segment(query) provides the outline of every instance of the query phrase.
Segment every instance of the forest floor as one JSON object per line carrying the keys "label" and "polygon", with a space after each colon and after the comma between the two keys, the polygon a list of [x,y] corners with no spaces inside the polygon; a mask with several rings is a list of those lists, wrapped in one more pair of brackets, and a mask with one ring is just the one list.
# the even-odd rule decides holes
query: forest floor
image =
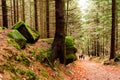
{"label": "forest floor", "polygon": [[34,44],[27,44],[25,49],[21,50],[19,50],[14,47],[8,42],[9,38],[7,35],[8,32],[12,30],[0,30],[0,80],[120,80],[120,66],[112,65],[104,65],[100,63],[94,61],[93,59],[92,61],[87,57],[83,60],[77,60],[72,63],[65,66],[59,63],[59,61],[56,61],[54,70],[51,69],[48,65],[40,63],[40,62],[35,59],[36,56],[42,51],[42,52],[49,49],[51,44],[51,39],[40,39]]}
{"label": "forest floor", "polygon": [[100,63],[96,63],[95,61],[91,61],[87,59],[83,60],[79,60],[79,63],[77,64],[81,64],[83,67],[87,72],[86,76],[86,80],[120,80],[120,66],[118,65],[104,65]]}

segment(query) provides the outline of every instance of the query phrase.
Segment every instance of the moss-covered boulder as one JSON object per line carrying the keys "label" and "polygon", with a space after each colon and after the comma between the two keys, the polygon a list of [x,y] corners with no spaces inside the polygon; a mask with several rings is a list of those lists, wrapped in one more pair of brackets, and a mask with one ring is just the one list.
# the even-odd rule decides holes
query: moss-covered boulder
{"label": "moss-covered boulder", "polygon": [[65,38],[66,44],[66,48],[74,47],[75,44],[74,39],[72,36],[66,36]]}
{"label": "moss-covered boulder", "polygon": [[38,39],[40,36],[38,32],[34,30],[30,29],[31,28],[22,21],[18,22],[13,26],[13,29],[15,29],[19,31],[27,40],[28,43],[33,43],[38,40]]}
{"label": "moss-covered boulder", "polygon": [[8,32],[8,36],[9,36],[15,40],[15,41],[19,46],[19,48],[24,48],[26,44],[27,39],[17,30],[15,30],[11,32]]}
{"label": "moss-covered boulder", "polygon": [[75,46],[74,38],[72,36],[68,36],[65,38],[66,44],[66,64],[68,64],[76,60],[77,58],[75,52],[76,54],[77,50],[74,46]]}

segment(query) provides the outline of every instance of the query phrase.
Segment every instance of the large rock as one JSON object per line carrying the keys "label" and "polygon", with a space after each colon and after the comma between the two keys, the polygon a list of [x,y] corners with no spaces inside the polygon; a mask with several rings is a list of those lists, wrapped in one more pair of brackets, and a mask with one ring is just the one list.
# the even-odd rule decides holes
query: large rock
{"label": "large rock", "polygon": [[15,29],[19,31],[27,40],[28,43],[33,43],[38,40],[39,36],[40,36],[38,32],[34,30],[30,29],[31,28],[22,21],[18,22],[13,26],[13,29]]}
{"label": "large rock", "polygon": [[66,44],[66,65],[70,63],[71,63],[77,59],[76,54],[74,54],[78,51],[77,50],[74,46],[75,45],[74,38],[72,36],[68,36],[65,38]]}
{"label": "large rock", "polygon": [[26,44],[27,39],[19,32],[19,31],[15,30],[11,32],[8,32],[8,36],[9,36],[15,40],[16,44],[18,44],[19,48],[24,48]]}

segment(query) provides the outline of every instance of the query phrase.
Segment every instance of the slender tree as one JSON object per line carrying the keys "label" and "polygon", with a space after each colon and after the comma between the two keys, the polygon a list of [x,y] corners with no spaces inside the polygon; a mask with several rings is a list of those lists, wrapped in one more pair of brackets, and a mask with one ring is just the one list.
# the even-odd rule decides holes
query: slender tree
{"label": "slender tree", "polygon": [[25,4],[24,0],[21,1],[21,5],[22,9],[21,7],[22,11],[21,9],[22,15],[22,19],[25,23]]}
{"label": "slender tree", "polygon": [[14,12],[14,25],[17,21],[15,20],[17,20],[16,11],[16,0],[13,0],[13,4]]}
{"label": "slender tree", "polygon": [[46,17],[47,29],[47,38],[51,37],[50,36],[49,27],[49,0],[46,0]]}
{"label": "slender tree", "polygon": [[116,46],[115,49],[116,47],[115,51],[118,51],[118,47],[119,41],[118,42],[119,36],[118,31],[119,33],[118,28],[118,12],[119,10],[117,6],[116,7],[116,32],[115,36],[116,40],[115,45]]}
{"label": "slender tree", "polygon": [[14,23],[13,14],[13,0],[10,0],[11,12],[11,25],[15,24]]}
{"label": "slender tree", "polygon": [[8,22],[7,15],[7,11],[6,0],[1,0],[2,2],[2,12],[3,24],[4,27],[8,28]]}
{"label": "slender tree", "polygon": [[115,39],[116,25],[116,0],[112,0],[112,23],[111,36],[111,48],[110,55],[110,59],[113,59],[115,56]]}
{"label": "slender tree", "polygon": [[44,25],[44,17],[43,19],[44,15],[44,10],[43,5],[44,7],[43,0],[39,0],[39,5],[40,11],[39,9],[40,20],[39,22],[40,28],[41,39],[42,38],[44,37],[44,27],[43,29]]}
{"label": "slender tree", "polygon": [[19,1],[17,0],[16,1],[16,20],[18,23],[19,19],[19,4],[18,6]]}
{"label": "slender tree", "polygon": [[59,58],[60,62],[61,63],[65,63],[66,52],[65,51],[65,29],[64,31],[65,27],[65,23],[64,14],[64,9],[65,3],[64,5],[64,0],[55,0],[55,4],[56,18],[56,28],[54,40],[52,46],[52,54],[50,56],[50,60],[52,63],[53,64],[55,60],[55,59]]}
{"label": "slender tree", "polygon": [[34,0],[34,10],[35,22],[35,30],[39,31],[38,30],[38,22],[37,9],[37,0]]}

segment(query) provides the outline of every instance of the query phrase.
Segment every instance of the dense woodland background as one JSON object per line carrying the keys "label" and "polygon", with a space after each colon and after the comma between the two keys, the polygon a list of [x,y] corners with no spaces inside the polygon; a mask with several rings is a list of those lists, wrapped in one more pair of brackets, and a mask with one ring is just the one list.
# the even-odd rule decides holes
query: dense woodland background
{"label": "dense woodland background", "polygon": [[[110,50],[111,43],[114,43],[114,42],[111,41],[111,32],[114,31],[110,29],[115,29],[115,37],[113,41],[115,41],[115,46],[114,44],[113,44],[115,48],[115,52],[118,53],[120,48],[120,44],[119,46],[120,40],[120,35],[119,31],[120,21],[120,15],[119,13],[120,9],[118,6],[120,5],[120,1],[118,0],[114,0],[116,1],[115,4],[111,2],[113,1],[111,0],[92,0],[88,1],[89,4],[87,9],[85,9],[83,13],[78,5],[78,0],[65,0],[65,12],[64,10],[65,15],[65,19],[66,35],[74,36],[77,45],[75,46],[78,48],[78,52],[86,53],[91,54],[95,56],[103,56],[109,54],[111,49]],[[17,22],[22,20],[23,21],[29,25],[32,28],[40,32],[41,37],[39,38],[52,38],[54,37],[55,29],[55,22],[56,24],[55,17],[55,0],[1,0],[0,3],[0,26],[2,26],[10,28]],[[115,28],[111,28],[112,24],[112,19],[113,21],[112,14],[114,12],[112,9],[116,10],[115,13]],[[113,4],[113,8],[112,6]]]}

